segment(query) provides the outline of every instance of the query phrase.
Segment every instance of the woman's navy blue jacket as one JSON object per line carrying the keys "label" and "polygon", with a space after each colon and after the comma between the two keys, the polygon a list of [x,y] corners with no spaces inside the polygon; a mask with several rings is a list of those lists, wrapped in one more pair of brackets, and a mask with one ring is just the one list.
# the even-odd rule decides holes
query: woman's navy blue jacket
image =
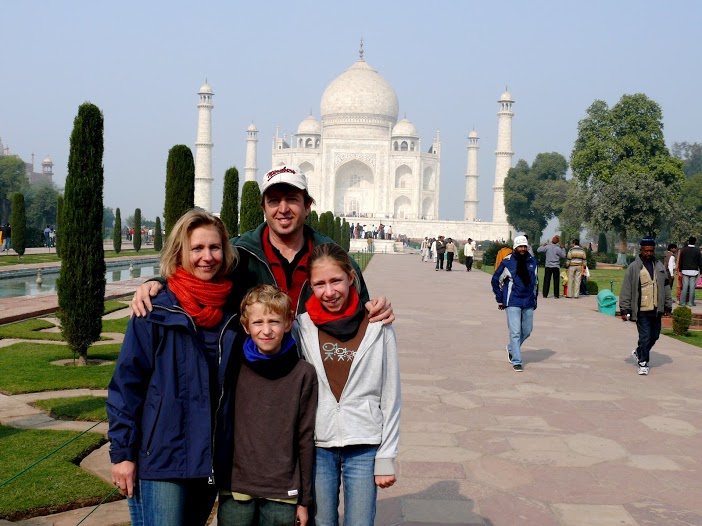
{"label": "woman's navy blue jacket", "polygon": [[[108,388],[107,411],[109,419],[110,456],[112,464],[127,460],[136,461],[138,478],[154,480],[194,478],[208,478],[213,476],[214,452],[213,432],[216,418],[212,411],[209,369],[204,351],[199,347],[194,321],[179,305],[174,295],[166,287],[153,299],[154,310],[144,318],[133,317],[129,322],[115,372]],[[238,316],[225,314],[222,331],[219,338],[218,369],[220,399],[216,406],[222,409],[224,375],[232,350],[238,324]]]}

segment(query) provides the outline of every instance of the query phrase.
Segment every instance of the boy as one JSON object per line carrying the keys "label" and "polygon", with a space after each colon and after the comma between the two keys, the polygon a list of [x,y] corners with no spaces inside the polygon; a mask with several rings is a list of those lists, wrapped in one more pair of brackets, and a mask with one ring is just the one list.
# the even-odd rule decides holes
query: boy
{"label": "boy", "polygon": [[299,524],[305,526],[308,520],[308,507],[312,501],[312,482],[315,451],[314,433],[317,399],[317,377],[314,367],[300,358],[294,341],[289,333],[292,321],[292,309],[290,297],[275,286],[261,285],[250,290],[241,303],[241,323],[248,336],[243,346],[243,358],[234,393],[234,423],[224,423],[234,426],[233,442],[222,446],[233,448],[233,461],[228,491],[220,491],[218,518],[220,526],[266,525],[271,526]]}

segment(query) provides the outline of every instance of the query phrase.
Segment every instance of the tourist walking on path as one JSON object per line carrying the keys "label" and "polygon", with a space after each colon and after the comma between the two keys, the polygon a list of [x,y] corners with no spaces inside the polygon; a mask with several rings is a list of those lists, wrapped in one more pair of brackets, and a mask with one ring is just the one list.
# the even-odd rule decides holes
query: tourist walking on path
{"label": "tourist walking on path", "polygon": [[509,342],[506,347],[508,358],[513,367],[514,371],[521,372],[523,368],[521,350],[521,346],[531,333],[533,328],[533,314],[537,306],[538,288],[537,261],[528,251],[528,239],[524,236],[517,236],[514,241],[513,252],[505,257],[493,274],[491,282],[499,310],[505,310],[509,335]]}
{"label": "tourist walking on path", "polygon": [[695,237],[690,237],[687,246],[683,247],[680,254],[678,265],[678,271],[681,276],[682,282],[682,291],[679,304],[683,306],[687,305],[696,306],[695,295],[696,286],[700,271],[702,268],[702,254],[697,246]]}
{"label": "tourist walking on path", "polygon": [[568,279],[567,289],[568,291],[566,297],[569,298],[579,298],[580,286],[582,272],[582,268],[587,259],[587,255],[584,249],[579,246],[579,239],[573,239],[571,247],[567,254],[567,263],[566,263]]}
{"label": "tourist walking on path", "polygon": [[671,295],[674,288],[674,284],[676,275],[676,257],[678,249],[676,244],[672,243],[668,245],[667,250],[664,254],[664,261],[663,261],[666,272],[669,285],[671,289]]}
{"label": "tourist walking on path", "polygon": [[476,248],[475,243],[472,238],[468,238],[468,240],[464,247],[464,254],[466,269],[466,271],[471,272],[474,260],[474,253]]}
{"label": "tourist walking on path", "polygon": [[315,436],[316,447],[314,522],[315,526],[335,526],[339,524],[339,493],[342,486],[344,491],[344,525],[372,526],[375,519],[377,488],[388,488],[396,482],[394,461],[398,453],[401,399],[399,366],[395,334],[391,326],[380,323],[371,323],[358,298],[358,279],[348,255],[339,245],[328,244],[314,248],[308,266],[308,274],[314,295],[306,302],[306,313],[298,316],[293,332],[306,360],[316,368],[319,384]]}
{"label": "tourist walking on path", "polygon": [[446,265],[446,270],[451,272],[453,262],[458,253],[457,247],[453,241],[452,238],[448,238],[446,245],[446,256],[447,260]]}
{"label": "tourist walking on path", "polygon": [[624,321],[630,320],[636,322],[638,333],[638,343],[636,349],[631,353],[638,365],[638,375],[645,375],[649,373],[650,351],[660,336],[661,328],[661,316],[670,314],[672,307],[672,300],[665,267],[661,262],[655,259],[655,239],[645,238],[640,241],[640,255],[627,267],[619,297],[620,315]]}
{"label": "tourist walking on path", "polygon": [[559,245],[560,239],[557,234],[552,238],[551,243],[545,243],[536,249],[538,253],[545,253],[545,259],[544,280],[542,292],[543,297],[547,299],[549,292],[551,279],[553,278],[554,288],[554,297],[559,299],[559,289],[560,265],[561,259],[567,257],[564,249]]}
{"label": "tourist walking on path", "polygon": [[425,237],[422,242],[420,248],[422,260],[423,263],[429,259],[429,242],[427,237]]}
{"label": "tourist walking on path", "polygon": [[11,231],[12,231],[11,227],[8,222],[3,228],[3,231],[4,249],[8,253],[11,247]]}
{"label": "tourist walking on path", "polygon": [[444,240],[444,236],[440,235],[436,241],[436,264],[435,271],[444,270],[444,257],[446,249],[446,244]]}
{"label": "tourist walking on path", "polygon": [[222,378],[218,373],[225,368],[230,357],[238,325],[236,316],[224,307],[233,284],[228,277],[235,263],[235,252],[228,242],[228,234],[221,220],[203,211],[191,209],[178,220],[169,236],[161,258],[161,271],[167,286],[153,299],[152,310],[146,317],[134,317],[130,319],[113,377],[108,387],[107,408],[113,483],[127,496],[132,524],[150,526],[197,526],[205,524],[215,501],[213,435],[215,416],[221,394]]}

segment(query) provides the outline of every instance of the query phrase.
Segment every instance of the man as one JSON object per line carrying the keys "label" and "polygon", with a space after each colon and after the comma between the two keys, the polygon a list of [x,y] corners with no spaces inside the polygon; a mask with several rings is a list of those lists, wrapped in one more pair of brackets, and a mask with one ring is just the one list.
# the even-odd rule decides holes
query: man
{"label": "man", "polygon": [[568,280],[567,285],[568,288],[566,296],[568,298],[573,298],[577,299],[579,297],[582,268],[587,259],[587,255],[584,249],[579,246],[579,239],[573,239],[571,247],[567,254],[567,264],[566,262]]}
{"label": "man", "polygon": [[470,272],[472,269],[474,258],[475,247],[475,243],[472,238],[468,238],[468,240],[464,247],[464,253],[465,259],[466,271]]}
{"label": "man", "polygon": [[691,306],[695,306],[695,289],[700,270],[702,270],[702,255],[696,245],[696,238],[691,236],[688,241],[687,246],[683,247],[681,251],[678,263],[678,271],[682,278],[682,291],[679,305],[684,306],[687,304]]}
{"label": "man", "polygon": [[[249,289],[258,284],[276,284],[290,296],[296,313],[305,312],[305,303],[312,293],[307,277],[306,262],[314,246],[326,243],[334,243],[332,239],[322,235],[304,223],[314,202],[307,190],[307,180],[300,168],[284,166],[270,170],[264,176],[262,187],[262,206],[266,220],[259,227],[231,240],[239,253],[239,261],[232,275],[233,285],[229,298],[230,304],[237,307]],[[369,312],[372,321],[392,322],[395,318],[390,304],[383,296],[369,301],[368,292],[358,266],[353,262],[361,284],[360,296]],[[157,281],[148,281],[137,289],[131,304],[132,310],[137,316],[146,314],[146,310],[151,310],[151,299],[164,286]]]}
{"label": "man", "polygon": [[4,249],[8,253],[11,247],[11,227],[8,222],[3,228]]}
{"label": "man", "polygon": [[448,271],[452,271],[452,266],[454,258],[457,254],[457,248],[450,236],[447,240],[445,247],[447,260],[446,269]]}
{"label": "man", "polygon": [[528,239],[524,236],[517,236],[514,241],[513,252],[504,258],[494,273],[491,282],[499,310],[505,310],[509,332],[509,342],[506,348],[509,360],[515,372],[523,372],[521,346],[531,333],[533,326],[533,313],[537,306],[538,290],[537,261],[528,251]]}
{"label": "man", "polygon": [[435,271],[444,270],[444,255],[446,250],[446,246],[443,235],[439,235],[436,241],[436,264]]}
{"label": "man", "polygon": [[658,339],[661,331],[661,316],[670,314],[672,307],[672,300],[665,267],[661,262],[655,259],[655,241],[650,238],[644,238],[640,243],[640,256],[628,266],[624,278],[619,298],[620,314],[624,321],[630,320],[636,322],[638,333],[638,346],[631,354],[636,360],[639,375],[649,375],[649,366],[650,350]]}
{"label": "man", "polygon": [[536,249],[538,253],[545,253],[545,261],[544,282],[542,292],[543,297],[547,299],[549,291],[551,278],[553,278],[554,286],[554,298],[559,299],[560,260],[566,256],[565,250],[559,245],[560,239],[559,235],[555,235],[552,239],[551,243],[545,243]]}
{"label": "man", "polygon": [[665,267],[668,279],[668,283],[671,289],[671,295],[676,274],[676,263],[677,245],[673,243],[668,245],[667,250],[664,254],[664,267]]}

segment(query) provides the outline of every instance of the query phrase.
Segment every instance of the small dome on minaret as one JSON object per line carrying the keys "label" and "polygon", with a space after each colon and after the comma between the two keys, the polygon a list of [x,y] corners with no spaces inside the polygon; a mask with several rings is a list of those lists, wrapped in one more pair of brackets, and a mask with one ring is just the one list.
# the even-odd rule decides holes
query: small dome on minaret
{"label": "small dome on minaret", "polygon": [[42,162],[42,164],[48,164],[53,162],[49,155],[47,155]]}
{"label": "small dome on minaret", "polygon": [[198,93],[199,94],[213,94],[213,92],[211,86],[206,81],[201,87]]}
{"label": "small dome on minaret", "polygon": [[247,131],[257,131],[257,129],[254,123],[253,122],[247,127]]}
{"label": "small dome on minaret", "polygon": [[512,98],[511,94],[506,88],[505,90],[500,97],[499,101],[497,102],[514,102]]}
{"label": "small dome on minaret", "polygon": [[473,130],[469,133],[468,137],[471,138],[478,138],[478,132],[474,130]]}

